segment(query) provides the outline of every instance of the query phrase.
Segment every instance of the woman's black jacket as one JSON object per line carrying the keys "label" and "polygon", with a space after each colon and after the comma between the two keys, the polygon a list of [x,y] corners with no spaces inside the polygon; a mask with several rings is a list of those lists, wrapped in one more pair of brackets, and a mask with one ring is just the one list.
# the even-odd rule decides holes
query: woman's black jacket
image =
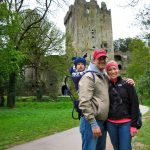
{"label": "woman's black jacket", "polygon": [[117,81],[114,85],[114,83],[110,81],[109,90],[110,106],[108,118],[110,119],[114,119],[115,120],[130,117],[131,119],[131,126],[136,127],[136,125],[139,115],[139,104],[138,99],[134,86],[129,84],[124,80],[120,77],[119,78],[118,76]]}

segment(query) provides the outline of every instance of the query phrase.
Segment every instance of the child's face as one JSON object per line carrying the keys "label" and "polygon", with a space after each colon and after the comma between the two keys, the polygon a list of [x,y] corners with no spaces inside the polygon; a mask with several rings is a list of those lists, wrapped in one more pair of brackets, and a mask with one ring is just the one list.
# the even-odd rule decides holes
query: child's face
{"label": "child's face", "polygon": [[76,68],[78,72],[81,72],[85,70],[85,68],[84,64],[80,62],[80,63],[77,64]]}

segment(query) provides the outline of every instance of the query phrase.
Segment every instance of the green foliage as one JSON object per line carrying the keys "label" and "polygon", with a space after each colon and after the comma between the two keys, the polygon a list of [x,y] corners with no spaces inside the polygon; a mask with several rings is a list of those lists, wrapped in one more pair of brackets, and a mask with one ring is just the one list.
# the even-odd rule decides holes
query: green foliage
{"label": "green foliage", "polygon": [[[7,3],[0,3],[0,41],[0,61],[1,59],[0,68],[1,72],[0,76],[5,80],[5,83],[8,79],[9,75],[10,74],[15,71],[16,72],[17,72],[21,69],[20,68],[19,66],[23,63],[24,59],[24,55],[19,51],[16,48],[16,42],[17,38],[16,37],[18,33],[19,31],[20,33],[19,18],[19,14],[15,12],[8,9]],[[1,82],[0,84],[1,86]]]}
{"label": "green foliage", "polygon": [[[51,22],[49,22],[47,18],[45,18],[40,22],[36,24],[34,24],[26,34],[25,38],[22,44],[21,43],[22,49],[27,56],[27,58],[29,61],[29,63],[35,63],[35,61],[39,60],[39,61],[46,55],[50,55],[55,53],[60,54],[62,53],[62,45],[64,40],[64,36],[62,32]],[[28,27],[32,22],[36,22],[37,20],[41,18],[41,15],[37,12],[34,10],[30,10],[28,9],[23,12],[21,17],[23,21],[25,17],[26,18],[24,22],[23,23],[23,28],[28,28]],[[41,55],[41,59],[40,57]]]}
{"label": "green foliage", "polygon": [[[0,47],[0,57],[2,61],[1,60],[0,68],[2,73],[2,77],[4,76],[7,80],[11,72],[16,72],[16,75],[20,70],[21,68],[25,67],[25,68],[29,67],[33,68],[34,71],[35,69],[35,81],[33,81],[34,87],[37,88],[37,85],[34,85],[38,82],[44,82],[42,81],[41,80],[41,76],[43,72],[43,70],[47,69],[52,63],[49,63],[49,62],[46,56],[54,53],[61,54],[63,50],[62,46],[64,41],[64,36],[61,31],[57,29],[55,25],[51,22],[50,21],[49,23],[45,16],[45,18],[38,22],[38,20],[42,17],[36,10],[32,10],[28,9],[23,11],[20,13],[17,11],[13,10],[9,10],[7,9],[8,7],[6,3],[2,3],[0,10],[2,14],[0,20],[2,20],[1,24],[0,25],[0,32],[2,33],[0,37],[0,40],[2,47]],[[57,68],[52,66],[51,68],[58,71],[58,67]],[[62,72],[63,69],[59,68]],[[22,86],[21,89],[23,89]]]}
{"label": "green foliage", "polygon": [[11,50],[7,48],[2,48],[4,49],[0,50],[0,58],[1,62],[0,65],[1,75],[0,73],[1,78],[2,78],[6,81],[8,80],[9,76],[9,74],[15,71],[15,72],[19,72],[20,70],[20,66],[19,68],[20,64],[22,64],[24,62],[24,58],[25,58],[23,54],[21,52],[13,50]]}
{"label": "green foliage", "polygon": [[150,107],[150,99],[145,99],[143,102],[143,104],[149,107]]}
{"label": "green foliage", "polygon": [[129,65],[128,63],[127,74],[136,81],[136,85],[139,97],[141,101],[145,98],[146,98],[150,97],[150,72],[149,68],[150,64],[150,47],[146,47],[144,42],[143,42],[139,39],[133,39],[130,44],[129,46],[131,50],[131,60]]}
{"label": "green foliage", "polygon": [[145,71],[143,75],[141,75],[137,81],[137,87],[138,93],[140,97],[141,101],[142,100],[145,98],[150,98],[150,69],[149,69]]}
{"label": "green foliage", "polygon": [[[51,92],[54,97],[58,96],[58,89],[59,83],[63,76],[65,68],[63,57],[53,55],[56,54],[56,55],[60,54],[60,56],[63,52],[63,48],[64,36],[62,32],[51,22],[50,22],[45,18],[40,22],[36,24],[35,23],[27,33],[23,41],[20,46],[21,51],[25,54],[26,58],[26,62],[24,65],[28,68],[32,68],[35,73],[35,77],[33,81],[29,84],[34,88],[33,91],[36,91],[37,97],[42,98],[43,90],[47,95],[47,90],[51,91],[54,91],[52,92]],[[26,19],[23,23],[23,28],[27,28],[31,23],[32,22],[34,22],[40,18],[41,18],[40,14],[34,10],[32,10],[28,9],[28,10],[23,11],[22,16],[21,16],[23,21],[25,17]],[[49,80],[41,78],[44,74],[48,74],[44,72],[49,72],[50,75],[53,81],[54,84],[55,82],[55,87],[52,88],[52,90],[49,89]],[[48,89],[42,89],[42,85],[43,85]],[[51,73],[55,75],[52,77]]]}
{"label": "green foliage", "polygon": [[150,61],[150,51],[149,53],[150,48],[145,46],[145,43],[143,42],[139,39],[133,39],[130,44],[129,46],[131,50],[131,61],[129,65],[128,64],[127,72],[129,76],[135,79],[137,79],[148,69],[150,64],[149,65]]}
{"label": "green foliage", "polygon": [[[49,10],[51,5],[51,1],[41,1],[46,5],[42,5],[39,1],[40,8],[39,6],[32,10],[29,9],[25,10],[24,0],[12,1],[8,0],[8,1],[0,4],[0,52],[2,58],[4,58],[0,65],[0,68],[7,80],[9,75],[9,80],[8,93],[9,101],[15,101],[15,92],[16,78],[20,69],[27,67],[27,68],[32,67],[35,71],[35,76],[34,87],[39,88],[36,84],[40,82],[42,85],[41,76],[41,72],[49,65],[51,65],[46,62],[45,58],[48,54],[52,54],[56,53],[58,54],[62,54],[63,48],[64,36],[60,30],[58,30],[54,24],[49,22],[46,16]],[[58,1],[53,1],[52,3],[59,4],[56,6],[60,6]],[[26,58],[26,61],[23,59]]]}
{"label": "green foliage", "polygon": [[61,101],[61,98],[59,98],[59,101],[55,102],[20,102],[16,103],[16,108],[12,109],[10,109],[4,108],[0,110],[0,124],[2,125],[0,129],[0,150],[6,149],[12,145],[22,143],[53,134],[74,127],[78,125],[78,120],[73,120],[71,117],[72,103],[68,99]]}
{"label": "green foliage", "polygon": [[72,62],[72,57],[75,56],[75,49],[72,44],[72,42],[73,42],[70,34],[68,33],[66,33],[66,49],[65,60],[66,60],[65,64],[68,70],[67,69],[67,72],[72,65],[73,65]]}

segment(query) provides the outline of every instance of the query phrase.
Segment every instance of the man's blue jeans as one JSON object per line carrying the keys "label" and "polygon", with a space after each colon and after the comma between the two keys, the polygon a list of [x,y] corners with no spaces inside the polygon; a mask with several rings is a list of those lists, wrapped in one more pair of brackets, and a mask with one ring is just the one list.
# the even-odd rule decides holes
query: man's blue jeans
{"label": "man's blue jeans", "polygon": [[107,123],[107,128],[112,144],[114,148],[114,150],[130,150],[132,149],[131,144],[131,140],[130,127],[131,123],[130,122],[119,124],[108,122]]}
{"label": "man's blue jeans", "polygon": [[102,132],[102,136],[101,136],[97,138],[93,137],[93,135],[92,131],[91,126],[85,118],[86,117],[81,117],[80,122],[80,132],[82,136],[82,150],[105,150],[106,144],[106,132],[107,134],[106,130],[105,123],[104,121],[97,120],[98,125],[99,125]]}

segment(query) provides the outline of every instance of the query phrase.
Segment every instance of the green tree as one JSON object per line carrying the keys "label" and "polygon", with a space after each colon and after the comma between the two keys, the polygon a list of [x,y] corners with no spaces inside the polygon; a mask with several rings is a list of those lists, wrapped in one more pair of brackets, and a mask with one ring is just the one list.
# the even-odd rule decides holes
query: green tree
{"label": "green tree", "polygon": [[[33,28],[34,28],[34,25],[37,25],[38,28],[38,23],[42,21],[46,16],[50,9],[50,6],[53,4],[57,5],[57,7],[62,5],[56,0],[37,0],[38,4],[35,8],[35,9],[41,17],[36,20],[31,20],[30,24],[24,28],[23,28],[22,24],[27,20],[30,15],[30,13],[29,13],[23,18],[21,18],[21,14],[23,10],[24,8],[25,10],[25,6],[24,4],[25,0],[17,0],[19,1],[13,0],[3,0],[3,3],[1,3],[0,8],[0,9],[2,12],[3,16],[1,26],[2,31],[0,31],[1,32],[3,36],[1,36],[0,40],[1,44],[3,41],[3,49],[5,48],[9,51],[7,52],[13,56],[13,57],[10,62],[14,65],[13,69],[12,70],[9,74],[9,78],[7,102],[7,106],[10,107],[14,107],[15,105],[15,89],[17,73],[15,68],[17,67],[19,69],[23,66],[22,64],[22,60],[21,45],[24,41],[26,38],[27,33]],[[66,1],[64,0],[60,2],[62,2],[66,3]],[[17,60],[14,58],[18,58]],[[2,6],[5,5],[5,7]],[[21,62],[19,61],[20,59],[21,61]],[[20,57],[15,57],[18,56]]]}
{"label": "green tree", "polygon": [[150,97],[150,89],[149,91],[150,85],[149,79],[150,75],[150,69],[149,71],[150,62],[150,47],[146,47],[146,44],[142,41],[139,39],[133,39],[130,44],[129,47],[131,50],[131,60],[129,65],[128,66],[127,70],[127,74],[136,81],[136,86],[139,96],[139,97],[142,102],[143,98],[147,98]]}
{"label": "green tree", "polygon": [[146,99],[150,98],[150,70],[148,67],[148,69],[144,71],[143,75],[140,76],[136,84],[137,84],[137,88],[139,96],[141,101],[145,98],[148,98]]}
{"label": "green tree", "polygon": [[[57,29],[55,25],[51,22],[48,22],[47,19],[43,19],[42,21],[37,24],[32,26],[32,28],[28,33],[27,31],[26,37],[21,45],[21,49],[22,51],[26,56],[26,63],[24,69],[27,68],[31,68],[34,70],[35,74],[35,81],[31,84],[35,85],[32,87],[35,87],[35,91],[37,91],[37,99],[40,100],[42,99],[42,87],[41,87],[43,82],[41,78],[41,76],[43,72],[43,70],[47,70],[49,68],[46,66],[53,66],[53,64],[49,62],[47,58],[52,59],[53,55],[51,58],[46,56],[54,54],[60,54],[60,56],[63,52],[63,47],[64,37],[65,37],[60,30]],[[35,11],[29,10],[25,10],[23,16],[26,16],[26,13],[30,13],[30,15],[26,21],[23,25],[24,28],[29,25],[31,21],[35,20],[38,18],[40,18],[40,14],[36,14],[38,13]],[[57,67],[51,67],[55,70],[57,70]]]}
{"label": "green tree", "polygon": [[149,68],[150,64],[150,48],[145,46],[145,43],[143,42],[139,39],[133,39],[130,44],[129,47],[131,51],[131,61],[129,65],[128,66],[127,72],[132,78],[137,79]]}
{"label": "green tree", "polygon": [[[149,48],[147,49],[149,49],[149,53],[146,57],[148,60],[147,64],[150,65],[150,35],[149,31],[150,25],[150,8],[149,10],[150,5],[146,6],[144,6],[143,10],[140,11],[138,15],[137,13],[137,19],[140,24],[142,28],[143,30],[144,28],[145,33],[143,33],[143,36],[146,40],[147,38]],[[150,70],[148,67],[147,69],[143,71],[145,72],[139,77],[137,84],[138,86],[138,90],[141,100],[145,98],[150,98],[150,89],[149,91],[150,87]]]}
{"label": "green tree", "polygon": [[[8,7],[7,3],[0,3],[0,41],[0,58],[1,62],[0,67],[1,72],[0,77],[1,78],[3,82],[0,82],[0,87],[6,88],[7,87],[3,85],[9,80],[9,76],[13,71],[18,72],[19,68],[19,63],[20,65],[23,61],[24,57],[22,53],[18,51],[14,50],[16,49],[15,46],[16,46],[15,41],[16,35],[19,31],[20,30],[18,26],[17,20],[18,16],[15,12],[11,12],[8,8]],[[0,91],[4,91],[4,89],[0,90]]]}

